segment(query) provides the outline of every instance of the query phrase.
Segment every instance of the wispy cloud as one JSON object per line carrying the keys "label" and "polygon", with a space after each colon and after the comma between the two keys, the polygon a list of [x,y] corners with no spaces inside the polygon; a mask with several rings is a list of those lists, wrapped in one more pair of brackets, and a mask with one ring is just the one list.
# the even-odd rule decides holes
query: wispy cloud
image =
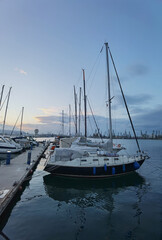
{"label": "wispy cloud", "polygon": [[153,96],[149,94],[142,94],[133,96],[127,95],[125,96],[129,105],[139,105],[148,103],[151,99],[152,101]]}
{"label": "wispy cloud", "polygon": [[[63,109],[66,109],[66,107],[61,107],[63,108],[57,107],[50,107],[48,108],[42,108],[38,109],[41,110],[45,116],[54,116],[52,115],[56,116],[60,116],[62,114],[62,110]],[[65,111],[64,114],[65,116]]]}
{"label": "wispy cloud", "polygon": [[[132,95],[125,95],[126,102],[128,103],[128,106],[138,105],[141,106],[149,103],[149,100],[150,102],[153,98],[153,95],[149,94],[142,93],[144,94]],[[123,106],[124,106],[123,102],[124,103],[123,99],[121,95],[117,95],[112,102],[114,106],[112,106],[116,109],[117,109],[122,106],[118,106],[118,104],[123,104]]]}
{"label": "wispy cloud", "polygon": [[[39,123],[46,124],[61,124],[62,122],[62,117],[60,116],[53,115],[51,116],[36,116],[35,118]],[[66,116],[64,116],[64,123],[68,123],[68,117]]]}
{"label": "wispy cloud", "polygon": [[131,75],[132,76],[136,77],[137,76],[145,75],[149,72],[149,68],[145,65],[143,64],[135,64],[130,66],[129,65],[128,70]]}
{"label": "wispy cloud", "polygon": [[27,71],[26,73],[23,69],[17,68],[15,68],[15,71],[19,72],[20,74],[27,75]]}

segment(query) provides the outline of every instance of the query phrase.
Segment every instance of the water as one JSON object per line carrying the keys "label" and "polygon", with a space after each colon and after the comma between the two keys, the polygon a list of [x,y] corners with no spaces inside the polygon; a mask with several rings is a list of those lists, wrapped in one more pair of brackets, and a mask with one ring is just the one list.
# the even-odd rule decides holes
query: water
{"label": "water", "polygon": [[[32,179],[26,186],[22,194],[18,199],[8,217],[1,225],[2,232],[12,240],[35,240],[39,239],[51,240],[55,239],[57,240],[76,239],[81,240],[89,239],[112,240],[116,239],[127,240],[146,240],[158,240],[162,239],[162,234],[161,230],[162,226],[162,178],[161,174],[162,166],[162,140],[141,140],[140,144],[142,149],[147,150],[151,158],[145,162],[139,170],[135,173],[130,174],[126,176],[113,178],[105,180],[88,180],[70,179],[51,176],[44,172],[36,170]],[[129,150],[129,153],[133,152],[136,147],[133,140],[121,140]]]}

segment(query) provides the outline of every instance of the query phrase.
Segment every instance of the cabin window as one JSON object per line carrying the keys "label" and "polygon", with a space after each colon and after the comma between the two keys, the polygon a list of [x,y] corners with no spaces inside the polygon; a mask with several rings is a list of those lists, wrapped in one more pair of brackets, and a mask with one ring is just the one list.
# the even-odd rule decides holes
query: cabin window
{"label": "cabin window", "polygon": [[82,162],[86,162],[88,160],[84,159],[81,159]]}
{"label": "cabin window", "polygon": [[108,158],[104,158],[104,161],[108,161],[109,159]]}
{"label": "cabin window", "polygon": [[98,159],[93,159],[93,161],[98,161]]}
{"label": "cabin window", "polygon": [[119,160],[119,158],[114,158],[114,160]]}

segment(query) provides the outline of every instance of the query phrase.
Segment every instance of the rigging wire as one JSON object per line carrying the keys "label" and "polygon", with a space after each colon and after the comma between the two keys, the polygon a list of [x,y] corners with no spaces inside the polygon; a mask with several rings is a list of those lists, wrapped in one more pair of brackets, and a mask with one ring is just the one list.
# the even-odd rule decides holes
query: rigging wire
{"label": "rigging wire", "polygon": [[91,111],[92,116],[96,126],[98,133],[98,134],[100,137],[103,143],[103,139],[98,127],[97,123],[92,110],[88,97],[87,100],[88,101],[89,107]]}
{"label": "rigging wire", "polygon": [[92,84],[95,82],[93,81],[96,75],[99,68],[101,56],[101,52],[102,52],[101,50],[98,56],[98,58],[93,68],[91,71],[91,72],[87,81],[87,83],[90,78],[90,75],[92,75],[92,70],[94,70],[94,67],[96,67],[96,68],[91,79],[91,81],[89,85],[89,87],[87,91],[87,93],[89,93],[91,88],[92,88]]}
{"label": "rigging wire", "polygon": [[20,111],[20,112],[14,126],[11,132],[10,136],[12,136],[12,132],[13,133],[15,128],[20,116],[22,111]]}
{"label": "rigging wire", "polygon": [[124,102],[127,112],[131,125],[135,138],[139,152],[141,152],[141,151],[138,141],[134,127],[131,117],[129,111],[125,97],[123,91],[120,81],[117,71],[113,58],[109,47],[108,48],[110,55],[113,65],[116,75],[119,85],[122,95]]}
{"label": "rigging wire", "polygon": [[5,102],[6,101],[9,94],[9,92],[8,92],[0,108],[0,112],[1,111]]}
{"label": "rigging wire", "polygon": [[99,59],[100,55],[102,52],[104,45],[103,45],[100,51],[97,56],[95,61],[93,65],[89,75],[87,79],[87,83],[88,82],[92,73],[94,68],[97,63],[97,62]]}

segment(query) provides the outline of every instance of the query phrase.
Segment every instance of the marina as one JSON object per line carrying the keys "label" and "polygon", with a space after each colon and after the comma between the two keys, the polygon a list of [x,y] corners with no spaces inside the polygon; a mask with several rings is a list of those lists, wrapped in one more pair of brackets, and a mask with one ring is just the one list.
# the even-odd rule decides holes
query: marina
{"label": "marina", "polygon": [[162,61],[162,35],[160,30],[162,25],[162,0],[151,1],[129,0],[104,1],[40,0],[16,0],[14,1],[0,1],[0,27],[1,31],[0,44],[1,51],[0,58],[0,240],[162,240],[162,93],[162,69],[159,65]]}

